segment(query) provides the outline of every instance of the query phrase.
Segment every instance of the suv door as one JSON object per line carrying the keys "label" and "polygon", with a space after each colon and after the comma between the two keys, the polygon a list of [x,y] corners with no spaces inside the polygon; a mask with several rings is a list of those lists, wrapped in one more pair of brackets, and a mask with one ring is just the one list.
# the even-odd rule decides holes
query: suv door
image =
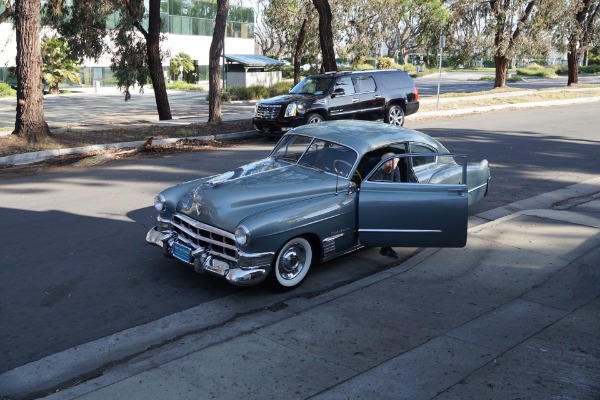
{"label": "suv door", "polygon": [[423,155],[396,155],[384,159],[373,169],[362,183],[360,188],[358,209],[359,239],[362,245],[370,246],[413,247],[462,247],[466,244],[467,230],[468,189],[466,183],[466,157],[447,154],[434,154],[452,156],[463,159],[463,184],[437,184],[383,181],[372,179],[387,161],[394,158],[406,158],[406,165],[411,165],[409,158]]}
{"label": "suv door", "polygon": [[381,113],[385,106],[385,99],[381,94],[374,77],[370,75],[357,75],[355,78],[360,96],[360,103],[357,108],[357,111],[362,114],[371,113]]}
{"label": "suv door", "polygon": [[344,76],[337,79],[334,83],[332,93],[329,100],[329,115],[331,119],[340,118],[355,113],[359,104],[360,99],[356,92],[355,86],[351,76]]}

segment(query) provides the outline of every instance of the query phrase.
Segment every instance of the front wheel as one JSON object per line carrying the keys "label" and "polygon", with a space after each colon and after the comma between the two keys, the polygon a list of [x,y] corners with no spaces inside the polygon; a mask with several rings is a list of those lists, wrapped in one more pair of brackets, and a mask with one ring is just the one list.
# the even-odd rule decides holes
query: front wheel
{"label": "front wheel", "polygon": [[323,122],[325,120],[324,119],[320,114],[316,113],[309,113],[305,118],[305,124],[310,124]]}
{"label": "front wheel", "polygon": [[275,289],[279,291],[285,291],[293,289],[299,286],[306,276],[311,266],[313,258],[313,252],[310,243],[305,239],[301,237],[297,237],[284,244],[282,248],[278,252],[271,271],[270,278],[272,284]]}
{"label": "front wheel", "polygon": [[386,122],[392,125],[403,126],[405,117],[404,111],[401,106],[397,105],[393,105],[388,108],[386,119]]}

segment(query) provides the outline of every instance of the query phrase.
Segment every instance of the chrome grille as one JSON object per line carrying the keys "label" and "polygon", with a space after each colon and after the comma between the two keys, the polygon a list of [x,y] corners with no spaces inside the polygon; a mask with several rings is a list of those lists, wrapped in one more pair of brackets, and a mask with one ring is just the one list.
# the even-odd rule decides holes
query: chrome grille
{"label": "chrome grille", "polygon": [[199,222],[182,214],[175,214],[172,219],[173,231],[177,233],[179,240],[185,242],[195,248],[201,247],[207,249],[211,255],[220,257],[235,262],[238,257],[234,234],[228,232],[212,226]]}
{"label": "chrome grille", "polygon": [[264,105],[259,103],[257,109],[257,118],[264,119],[268,119],[270,120],[277,119],[279,112],[281,108],[281,105]]}

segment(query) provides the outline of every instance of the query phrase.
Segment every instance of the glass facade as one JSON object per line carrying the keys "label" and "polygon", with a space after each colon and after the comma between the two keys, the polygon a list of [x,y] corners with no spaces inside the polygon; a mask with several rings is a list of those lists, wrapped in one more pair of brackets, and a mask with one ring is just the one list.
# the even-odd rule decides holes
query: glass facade
{"label": "glass facade", "polygon": [[[161,8],[162,32],[172,34],[206,36],[212,36],[214,27],[214,22],[216,15],[216,3],[204,1],[188,0],[161,0]],[[230,7],[227,20],[226,37],[252,39],[254,36],[254,9],[242,7]],[[107,23],[108,27],[112,28],[116,27],[118,20],[117,12],[108,18]],[[142,23],[147,27],[147,18]],[[148,10],[148,1],[146,0],[145,5]]]}
{"label": "glass facade", "polygon": [[[193,0],[161,0],[161,17],[163,21],[163,32],[172,34],[193,35],[212,36],[217,9],[216,3]],[[254,38],[254,12],[253,8],[236,7],[231,7],[228,14],[226,36],[238,38]]]}

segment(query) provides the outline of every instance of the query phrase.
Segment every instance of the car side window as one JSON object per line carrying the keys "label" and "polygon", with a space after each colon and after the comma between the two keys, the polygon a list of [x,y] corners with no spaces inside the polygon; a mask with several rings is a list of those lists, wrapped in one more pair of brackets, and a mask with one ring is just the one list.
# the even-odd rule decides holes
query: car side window
{"label": "car side window", "polygon": [[334,88],[334,93],[336,89],[343,89],[346,95],[352,94],[356,93],[352,79],[350,76],[345,76],[347,77],[342,77],[336,81]]}
{"label": "car side window", "polygon": [[376,84],[373,77],[371,76],[358,76],[356,79],[358,86],[359,93],[372,92],[376,90]]}
{"label": "car side window", "polygon": [[[434,163],[436,160],[436,156],[416,156],[412,158],[413,160],[413,167],[416,167]],[[415,144],[411,143],[410,148],[410,153],[434,153],[434,150],[430,148],[423,145]]]}

